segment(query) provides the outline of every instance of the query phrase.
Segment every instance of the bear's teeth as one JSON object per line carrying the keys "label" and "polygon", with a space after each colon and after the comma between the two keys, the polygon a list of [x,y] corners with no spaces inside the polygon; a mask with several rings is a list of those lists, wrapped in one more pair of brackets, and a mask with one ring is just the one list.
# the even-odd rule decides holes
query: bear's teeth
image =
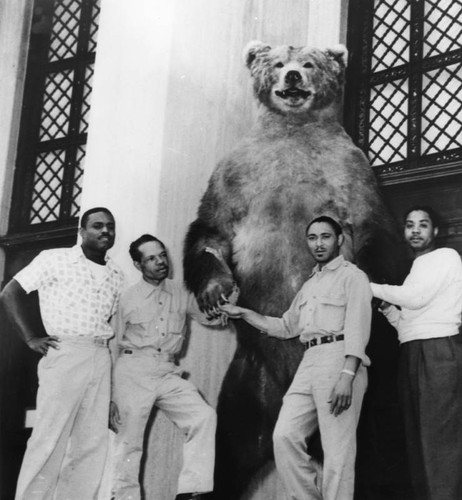
{"label": "bear's teeth", "polygon": [[279,97],[284,98],[282,99],[293,98],[301,98],[306,99],[311,96],[312,93],[309,91],[305,91],[301,89],[295,88],[291,88],[293,89],[287,89],[283,91],[275,91],[275,94]]}

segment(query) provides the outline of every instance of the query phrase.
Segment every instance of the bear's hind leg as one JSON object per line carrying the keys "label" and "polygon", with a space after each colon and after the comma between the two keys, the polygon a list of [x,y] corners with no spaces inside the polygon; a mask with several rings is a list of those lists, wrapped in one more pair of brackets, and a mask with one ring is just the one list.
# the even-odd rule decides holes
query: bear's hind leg
{"label": "bear's hind leg", "polygon": [[257,363],[254,357],[247,352],[241,357],[242,352],[238,351],[230,366],[224,381],[217,409],[218,417],[216,462],[215,471],[215,489],[210,498],[216,500],[238,500],[246,491],[255,475],[267,462],[273,458],[272,441],[272,434],[284,392],[281,388],[277,389],[279,396],[275,396],[273,386],[270,401],[265,397],[268,375],[262,363]]}

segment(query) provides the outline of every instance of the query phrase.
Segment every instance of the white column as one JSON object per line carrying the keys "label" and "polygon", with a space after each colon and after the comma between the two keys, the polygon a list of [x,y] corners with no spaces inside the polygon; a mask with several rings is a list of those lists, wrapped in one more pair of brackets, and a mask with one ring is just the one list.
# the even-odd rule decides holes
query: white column
{"label": "white column", "polygon": [[94,206],[106,206],[114,213],[117,225],[117,240],[111,255],[123,266],[130,282],[139,277],[132,265],[128,255],[128,244],[143,232],[155,232],[157,227],[162,149],[170,57],[171,32],[175,0],[129,0],[104,0],[102,4],[99,27],[86,162],[84,174],[81,212]]}
{"label": "white column", "polygon": [[[8,227],[8,223],[18,138],[22,99],[27,58],[28,40],[32,16],[32,3],[28,0],[0,0],[0,138],[0,235],[6,234]],[[3,276],[4,258],[3,251],[0,251],[0,276]]]}

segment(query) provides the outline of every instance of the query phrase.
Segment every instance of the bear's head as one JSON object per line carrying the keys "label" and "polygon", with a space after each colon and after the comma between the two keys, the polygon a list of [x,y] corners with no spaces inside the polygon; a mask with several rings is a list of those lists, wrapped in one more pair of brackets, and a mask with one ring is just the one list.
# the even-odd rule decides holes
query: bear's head
{"label": "bear's head", "polygon": [[265,106],[283,115],[303,115],[318,111],[336,108],[342,96],[347,56],[347,50],[342,44],[323,51],[315,48],[284,46],[273,48],[266,44],[258,41],[251,41],[244,50],[244,60],[251,73],[254,83],[254,90],[257,97]]}

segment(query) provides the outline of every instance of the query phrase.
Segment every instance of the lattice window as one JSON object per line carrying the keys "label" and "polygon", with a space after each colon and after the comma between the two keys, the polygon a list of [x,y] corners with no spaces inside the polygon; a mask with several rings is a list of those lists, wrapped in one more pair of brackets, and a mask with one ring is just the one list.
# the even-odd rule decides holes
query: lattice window
{"label": "lattice window", "polygon": [[62,224],[78,217],[85,157],[94,66],[100,8],[100,0],[35,0],[23,107],[13,203],[14,210],[11,217],[10,232]]}
{"label": "lattice window", "polygon": [[354,37],[360,32],[359,42],[353,43],[353,63],[349,71],[350,82],[346,102],[346,111],[357,117],[354,125],[350,125],[352,134],[369,157],[372,165],[384,180],[415,175],[423,168],[459,168],[462,163],[462,0],[358,0],[350,4],[350,17],[358,15],[350,24],[355,24]]}

